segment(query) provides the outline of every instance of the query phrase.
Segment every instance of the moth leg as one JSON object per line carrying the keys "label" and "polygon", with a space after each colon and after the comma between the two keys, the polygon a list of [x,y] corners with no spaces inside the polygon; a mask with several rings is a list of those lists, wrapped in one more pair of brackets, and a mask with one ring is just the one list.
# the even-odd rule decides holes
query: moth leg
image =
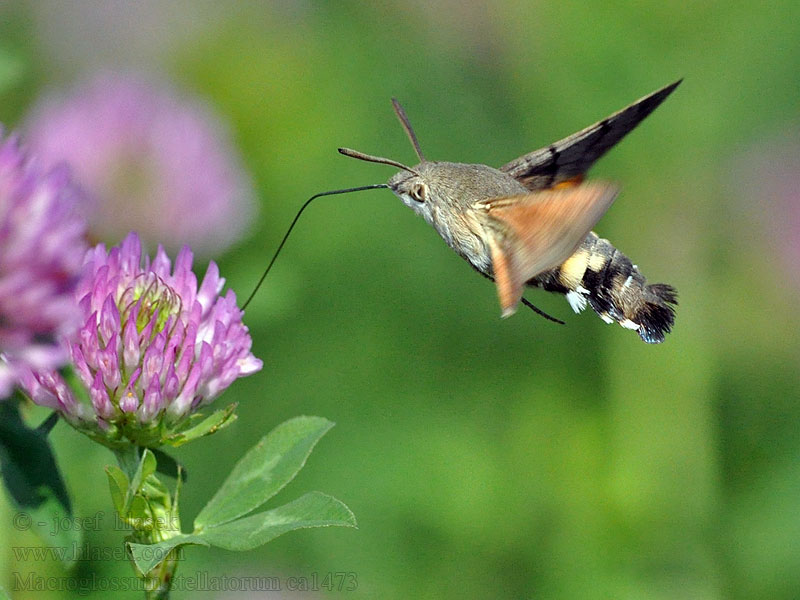
{"label": "moth leg", "polygon": [[540,309],[534,305],[529,301],[522,296],[521,301],[524,305],[528,307],[536,313],[548,320],[565,326],[565,322],[551,316]]}
{"label": "moth leg", "polygon": [[[529,301],[522,296],[521,301],[524,305],[528,307],[536,313],[545,318],[545,319],[558,324],[565,325],[565,322],[551,316],[540,309],[534,305]],[[470,264],[479,274],[493,282],[495,282],[495,278],[479,270],[470,263]]]}

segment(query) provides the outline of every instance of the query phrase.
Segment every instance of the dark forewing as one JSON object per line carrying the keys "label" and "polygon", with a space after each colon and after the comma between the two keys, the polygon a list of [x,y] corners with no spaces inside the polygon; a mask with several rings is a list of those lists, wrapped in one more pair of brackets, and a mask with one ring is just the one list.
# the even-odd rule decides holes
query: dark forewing
{"label": "dark forewing", "polygon": [[646,117],[661,104],[683,80],[679,80],[650,94],[606,118],[566,138],[516,159],[503,166],[500,170],[510,175],[531,190],[544,189],[585,173],[595,161],[630,132]]}

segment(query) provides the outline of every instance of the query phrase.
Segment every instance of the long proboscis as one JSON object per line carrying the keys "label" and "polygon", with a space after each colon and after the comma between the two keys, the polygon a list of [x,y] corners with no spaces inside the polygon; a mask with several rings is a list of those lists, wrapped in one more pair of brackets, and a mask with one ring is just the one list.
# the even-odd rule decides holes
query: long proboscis
{"label": "long proboscis", "polygon": [[247,307],[259,289],[275,262],[277,258],[287,241],[290,234],[304,211],[314,199],[321,197],[361,191],[384,188],[388,188],[388,184],[372,184],[372,185],[350,188],[328,191],[316,194],[307,200],[302,206],[297,213],[269,263],[252,292],[242,306],[242,311]]}
{"label": "long proboscis", "polygon": [[[301,207],[292,221],[287,231],[267,266],[250,295],[242,306],[242,310],[246,309],[263,283],[287,241],[290,234],[304,211],[314,199],[321,197],[368,190],[386,188],[390,187],[386,184],[373,184],[371,185],[328,191],[316,194],[308,199]],[[552,322],[563,325],[566,323],[546,313],[534,305],[524,297],[521,300],[523,304],[544,318]],[[387,161],[388,165],[392,163]]]}

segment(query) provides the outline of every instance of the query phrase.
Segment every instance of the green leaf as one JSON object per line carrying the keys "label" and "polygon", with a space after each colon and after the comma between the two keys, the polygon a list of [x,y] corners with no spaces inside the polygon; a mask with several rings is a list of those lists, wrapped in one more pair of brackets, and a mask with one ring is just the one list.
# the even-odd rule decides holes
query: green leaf
{"label": "green leaf", "polygon": [[130,482],[141,468],[141,462],[142,456],[139,448],[131,444],[124,444],[111,449],[117,460],[118,465],[125,474]]}
{"label": "green leaf", "polygon": [[155,457],[149,449],[145,448],[140,459],[135,473],[132,477],[125,496],[124,509],[125,513],[129,512],[134,498],[143,486],[148,477],[156,471],[157,466]]}
{"label": "green leaf", "polygon": [[290,503],[274,509],[259,513],[237,520],[214,526],[209,526],[195,535],[214,546],[230,550],[241,551],[256,548],[287,532],[302,528],[333,526],[357,527],[355,517],[348,507],[338,500],[320,492],[311,492]]}
{"label": "green leaf", "polygon": [[212,434],[232,423],[238,416],[233,412],[238,404],[234,403],[223,409],[216,411],[197,424],[183,431],[166,438],[165,442],[175,447],[204,436]]}
{"label": "green leaf", "polygon": [[[81,544],[81,528],[70,526],[74,522],[66,488],[60,474],[50,445],[46,438],[45,427],[41,430],[28,428],[22,420],[18,408],[18,402],[13,399],[0,401],[0,464],[5,485],[18,510],[15,520],[19,528],[32,529],[49,546],[56,548],[74,548]],[[72,553],[64,553],[64,567],[71,567]]]}
{"label": "green leaf", "polygon": [[0,586],[0,600],[10,600],[10,597],[2,586]]}
{"label": "green leaf", "polygon": [[50,491],[45,488],[41,491],[47,497],[41,504],[21,510],[15,515],[15,525],[20,517],[25,517],[27,525],[49,546],[57,550],[52,553],[60,559],[64,568],[69,569],[75,566],[73,561],[77,558],[74,551],[81,543],[82,533],[82,528],[79,522],[70,514],[66,512],[59,499],[49,495]]}
{"label": "green leaf", "polygon": [[58,413],[54,411],[35,429],[46,437],[48,435],[59,421],[59,417]]}
{"label": "green leaf", "polygon": [[148,448],[143,448],[139,467],[131,485],[135,485],[138,490],[146,479],[157,471],[157,461],[153,452]]}
{"label": "green leaf", "polygon": [[151,475],[143,482],[138,491],[142,495],[152,502],[158,502],[160,505],[167,506],[171,503],[171,496],[169,488],[153,474]]}
{"label": "green leaf", "polygon": [[125,500],[130,483],[124,472],[119,468],[109,464],[105,469],[109,482],[109,486],[112,499],[114,506],[121,518],[125,518],[127,509],[125,505]]}
{"label": "green leaf", "polygon": [[183,545],[194,545],[209,546],[208,542],[198,536],[182,534],[156,544],[141,544],[130,542],[128,546],[133,561],[137,567],[143,574],[147,573],[160,563],[168,554],[173,549]]}
{"label": "green leaf", "polygon": [[37,505],[45,500],[44,488],[48,497],[52,496],[60,501],[66,514],[71,514],[70,500],[45,433],[36,429],[28,428],[22,420],[18,408],[18,403],[13,400],[0,401],[0,463],[5,484],[15,502],[19,507],[26,508]]}
{"label": "green leaf", "polygon": [[237,463],[229,476],[214,496],[195,518],[195,529],[229,522],[256,509],[277,493],[296,476],[319,439],[333,426],[332,422],[320,417],[301,416],[282,423],[264,437]]}
{"label": "green leaf", "polygon": [[154,525],[151,507],[148,499],[140,495],[135,495],[132,500],[124,517],[123,521],[130,526],[133,530],[138,532],[143,531],[148,531],[152,530]]}

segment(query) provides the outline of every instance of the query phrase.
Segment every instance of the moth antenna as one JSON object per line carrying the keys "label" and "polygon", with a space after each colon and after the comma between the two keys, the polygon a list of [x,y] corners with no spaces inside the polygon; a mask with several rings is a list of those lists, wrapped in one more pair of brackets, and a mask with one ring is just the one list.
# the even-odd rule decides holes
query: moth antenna
{"label": "moth antenna", "polygon": [[338,153],[361,160],[371,162],[390,165],[405,170],[414,174],[420,176],[418,172],[411,168],[399,162],[389,159],[365,154],[361,152],[346,148],[338,148]]}
{"label": "moth antenna", "polygon": [[252,292],[242,306],[242,310],[246,309],[267,276],[288,239],[289,236],[304,210],[314,200],[320,197],[360,191],[383,188],[388,188],[388,184],[374,184],[365,186],[328,191],[316,194],[307,200],[302,206],[297,213],[269,263]]}
{"label": "moth antenna", "polygon": [[421,150],[418,140],[407,116],[402,106],[396,98],[392,98],[392,102],[394,110],[413,146],[420,162],[425,162],[426,160]]}

